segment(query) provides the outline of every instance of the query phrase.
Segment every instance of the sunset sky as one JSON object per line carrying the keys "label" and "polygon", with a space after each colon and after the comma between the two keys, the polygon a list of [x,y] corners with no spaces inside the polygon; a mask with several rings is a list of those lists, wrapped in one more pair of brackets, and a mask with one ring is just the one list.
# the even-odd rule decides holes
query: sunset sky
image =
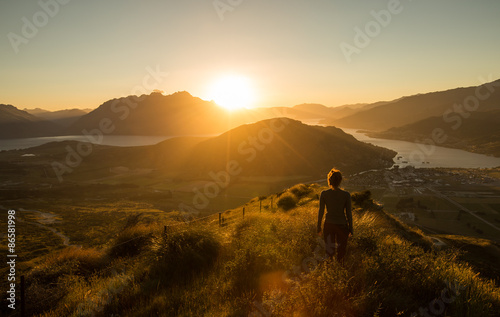
{"label": "sunset sky", "polygon": [[[41,0],[37,1],[0,1],[0,103],[11,104],[21,109],[38,107],[53,110],[68,108],[95,108],[109,99],[159,89],[169,93],[185,90],[203,99],[210,99],[210,88],[217,79],[228,74],[243,76],[249,80],[255,93],[253,106],[291,106],[302,103],[319,103],[329,106],[394,99],[406,95],[481,84],[480,77],[493,80],[500,78],[500,0],[465,1],[461,0],[384,0],[380,1],[294,0],[184,0],[180,1],[132,0]],[[345,53],[346,48],[354,48],[355,52]]]}

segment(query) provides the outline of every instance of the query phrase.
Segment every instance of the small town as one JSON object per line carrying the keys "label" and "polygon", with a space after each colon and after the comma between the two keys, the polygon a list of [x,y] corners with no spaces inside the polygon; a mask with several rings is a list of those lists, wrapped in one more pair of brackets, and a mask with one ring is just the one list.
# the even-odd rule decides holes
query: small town
{"label": "small town", "polygon": [[384,205],[385,210],[395,215],[404,222],[418,227],[424,231],[433,234],[460,234],[491,239],[496,241],[500,241],[500,181],[498,168],[488,169],[430,168],[415,168],[411,166],[403,168],[396,168],[385,170],[370,171],[354,175],[347,179],[345,186],[353,191],[362,191],[369,190],[375,200]]}

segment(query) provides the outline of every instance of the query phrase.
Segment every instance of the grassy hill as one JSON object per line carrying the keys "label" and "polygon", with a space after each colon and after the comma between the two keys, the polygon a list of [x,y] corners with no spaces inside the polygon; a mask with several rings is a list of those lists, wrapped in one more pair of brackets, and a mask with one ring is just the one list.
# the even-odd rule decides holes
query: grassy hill
{"label": "grassy hill", "polygon": [[[171,213],[163,221],[137,216],[131,217],[116,236],[99,248],[64,248],[32,263],[32,269],[26,274],[28,313],[35,316],[282,316],[406,316],[426,311],[433,315],[460,316],[495,316],[500,309],[500,287],[484,277],[482,273],[459,258],[460,252],[452,248],[444,251],[435,250],[430,238],[396,220],[368,200],[355,200],[364,207],[353,210],[355,236],[350,239],[345,266],[323,260],[324,248],[315,231],[319,192],[323,189],[317,185],[297,185],[282,193],[253,199],[244,206],[222,213],[223,223],[219,225],[218,214],[184,224],[180,213]],[[285,212],[281,207],[285,199],[293,202]]]}
{"label": "grassy hill", "polygon": [[[445,140],[438,145],[463,149],[472,152],[500,156],[500,110],[492,110],[483,112],[475,112],[465,119],[460,119],[460,126],[456,121],[452,124],[445,122],[442,117],[432,117],[410,124],[380,132],[370,133],[371,136],[379,138],[395,139],[413,142],[422,142],[427,139],[432,139],[434,129],[441,129],[446,136]],[[452,129],[455,124],[458,128]]]}
{"label": "grassy hill", "polygon": [[313,177],[320,177],[334,165],[349,173],[378,168],[392,166],[395,152],[358,141],[352,136],[335,127],[310,126],[297,121],[285,118],[280,118],[260,121],[254,124],[244,125],[229,131],[217,137],[199,143],[187,157],[186,166],[200,174],[205,176],[208,172],[225,170],[227,162],[233,161],[238,162],[241,169],[240,176],[275,176],[298,175]]}

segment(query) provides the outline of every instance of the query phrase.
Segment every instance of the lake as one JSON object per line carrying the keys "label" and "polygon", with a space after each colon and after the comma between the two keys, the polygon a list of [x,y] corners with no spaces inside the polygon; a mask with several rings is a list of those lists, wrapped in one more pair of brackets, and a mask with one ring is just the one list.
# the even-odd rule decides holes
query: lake
{"label": "lake", "polygon": [[[460,167],[469,168],[488,168],[500,166],[500,158],[467,152],[462,150],[446,148],[445,147],[424,145],[410,142],[402,141],[371,138],[362,133],[357,133],[358,129],[342,129],[347,133],[351,134],[359,140],[396,151],[399,154],[394,159],[395,163],[401,167],[412,165],[416,167],[439,167],[456,168]],[[41,137],[37,138],[13,139],[0,140],[0,150],[22,149],[36,146],[55,141],[73,140],[82,141],[89,141],[82,135],[75,135],[73,136]],[[112,135],[105,135],[101,144],[115,146],[137,146],[152,145],[174,137],[175,136],[134,136]]]}
{"label": "lake", "polygon": [[[0,139],[0,150],[4,150],[23,149],[37,146],[51,142],[71,140],[88,142],[89,140],[83,135],[72,135],[68,136],[42,137],[34,138],[12,139]],[[136,146],[153,145],[168,139],[173,138],[173,136],[141,136],[119,135],[104,135],[101,143],[102,145],[121,146]]]}
{"label": "lake", "polygon": [[362,133],[357,133],[358,129],[341,129],[352,135],[357,139],[364,142],[394,150],[399,154],[394,159],[395,163],[401,167],[411,165],[419,168],[422,167],[433,168],[437,167],[454,168],[488,168],[500,166],[500,158],[491,156],[473,153],[462,150],[414,143],[405,141],[371,138]]}

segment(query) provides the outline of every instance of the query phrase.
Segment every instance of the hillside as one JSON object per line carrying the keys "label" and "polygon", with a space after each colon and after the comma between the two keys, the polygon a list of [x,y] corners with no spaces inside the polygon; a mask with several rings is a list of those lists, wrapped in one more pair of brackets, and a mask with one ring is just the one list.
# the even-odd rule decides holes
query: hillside
{"label": "hillside", "polygon": [[352,136],[335,127],[308,126],[298,121],[285,118],[280,118],[261,121],[253,124],[240,126],[214,138],[202,142],[195,147],[186,162],[191,170],[201,174],[205,174],[211,171],[222,171],[226,169],[227,162],[234,161],[238,162],[242,169],[240,176],[283,176],[290,175],[321,176],[334,165],[348,173],[372,169],[392,166],[395,152],[358,141]]}
{"label": "hillside", "polygon": [[[215,137],[180,137],[169,139],[156,145],[136,147],[116,147],[97,145],[89,145],[92,150],[72,172],[64,175],[70,178],[78,177],[82,180],[92,180],[97,174],[101,177],[114,175],[110,170],[114,167],[124,167],[132,169],[153,169],[177,178],[202,180],[209,179],[210,174],[228,170],[228,164],[232,164],[234,181],[241,177],[275,177],[286,178],[295,177],[314,179],[321,177],[334,165],[349,174],[365,170],[382,168],[392,166],[395,152],[358,141],[352,136],[334,127],[309,126],[297,121],[285,118],[265,120],[235,128]],[[65,165],[69,149],[77,149],[78,142],[67,141],[51,143],[29,149],[7,152],[2,155],[2,160],[11,160],[24,154],[37,155],[28,161],[36,167],[46,164],[50,177],[55,178],[54,171],[51,165],[54,161]]]}
{"label": "hillside", "polygon": [[491,83],[479,86],[452,89],[443,91],[421,94],[401,98],[378,106],[337,120],[329,121],[328,124],[346,128],[357,128],[376,131],[383,131],[392,128],[414,123],[420,120],[435,116],[442,116],[448,110],[453,110],[455,104],[459,104],[463,105],[467,98],[476,96],[476,94],[489,96],[481,101],[477,111],[484,111],[500,109],[500,89],[497,88],[500,84],[500,79]]}
{"label": "hillside", "polygon": [[[354,236],[350,239],[345,266],[324,260],[325,247],[316,234],[318,195],[322,188],[317,185],[297,185],[281,194],[257,198],[240,207],[222,214],[222,224],[217,214],[187,224],[175,213],[161,219],[131,215],[113,239],[99,247],[68,247],[31,262],[32,267],[27,274],[27,311],[29,315],[50,317],[75,315],[120,316],[289,316],[408,316],[422,312],[451,316],[495,316],[500,308],[500,288],[467,263],[457,259],[458,250],[451,249],[440,251],[434,249],[430,238],[419,231],[408,227],[367,201],[361,202],[366,207],[354,209]],[[287,212],[275,205],[286,197],[291,197],[296,201]],[[247,213],[242,216],[242,206]]]}
{"label": "hillside", "polygon": [[34,116],[25,111],[20,110],[11,105],[0,104],[0,139],[19,138],[39,137],[44,136],[51,136],[56,135],[60,132],[60,128],[54,123]]}
{"label": "hillside", "polygon": [[[471,113],[470,117],[449,123],[445,122],[442,117],[432,117],[410,124],[380,132],[368,134],[373,137],[380,138],[403,140],[413,142],[422,142],[427,139],[432,139],[434,129],[442,129],[445,136],[444,140],[437,145],[462,149],[473,152],[492,155],[500,157],[500,110],[490,110],[492,111],[477,112]],[[452,128],[455,124],[458,128],[456,129]]]}

